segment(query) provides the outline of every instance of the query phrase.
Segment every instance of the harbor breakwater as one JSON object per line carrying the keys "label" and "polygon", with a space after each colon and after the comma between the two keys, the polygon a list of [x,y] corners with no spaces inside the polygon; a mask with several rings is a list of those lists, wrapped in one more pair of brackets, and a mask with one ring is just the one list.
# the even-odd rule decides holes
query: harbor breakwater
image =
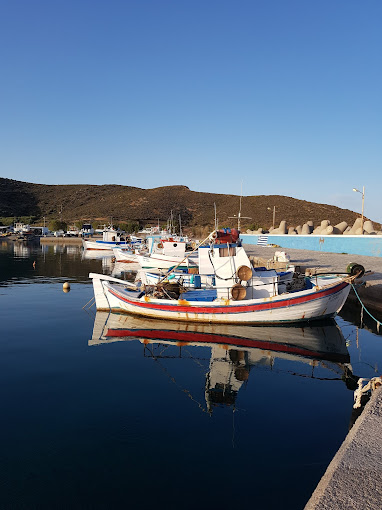
{"label": "harbor breakwater", "polygon": [[342,254],[362,255],[376,257],[382,257],[382,236],[372,235],[313,235],[315,234],[292,236],[287,234],[283,235],[267,234],[241,234],[240,236],[244,245],[248,244],[253,245],[265,246],[274,245],[281,248],[306,250]]}

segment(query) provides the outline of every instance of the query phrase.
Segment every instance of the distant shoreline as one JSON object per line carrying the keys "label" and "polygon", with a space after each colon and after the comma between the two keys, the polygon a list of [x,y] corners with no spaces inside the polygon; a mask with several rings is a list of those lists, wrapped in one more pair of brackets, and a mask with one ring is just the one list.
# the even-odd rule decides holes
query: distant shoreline
{"label": "distant shoreline", "polygon": [[56,237],[50,236],[48,237],[41,237],[40,239],[40,243],[43,244],[72,244],[81,245],[82,243],[82,238],[76,237]]}

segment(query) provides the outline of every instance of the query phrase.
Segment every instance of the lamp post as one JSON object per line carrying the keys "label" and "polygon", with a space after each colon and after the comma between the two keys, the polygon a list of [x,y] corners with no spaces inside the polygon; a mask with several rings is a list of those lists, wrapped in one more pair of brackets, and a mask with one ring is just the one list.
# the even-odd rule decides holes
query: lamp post
{"label": "lamp post", "polygon": [[361,222],[362,234],[363,234],[364,216],[364,201],[365,191],[365,187],[363,186],[362,192],[359,190],[355,188],[353,188],[354,193],[355,192],[358,192],[362,194],[362,205]]}
{"label": "lamp post", "polygon": [[[275,227],[275,214],[276,210],[274,205],[273,207],[273,219],[272,229],[276,228]],[[270,207],[267,207],[267,210],[272,210]]]}

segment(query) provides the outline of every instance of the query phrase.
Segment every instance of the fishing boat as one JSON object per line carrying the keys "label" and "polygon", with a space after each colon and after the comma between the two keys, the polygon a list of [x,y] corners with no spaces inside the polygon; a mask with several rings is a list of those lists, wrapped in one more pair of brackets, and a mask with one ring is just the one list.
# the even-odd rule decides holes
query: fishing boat
{"label": "fishing boat", "polygon": [[113,252],[116,262],[123,263],[138,263],[137,254],[137,250],[129,246],[130,247],[120,248],[113,248]]}
{"label": "fishing boat", "polygon": [[192,251],[189,242],[172,237],[167,238],[153,239],[148,239],[148,254],[137,254],[137,260],[142,268],[153,268],[168,269],[176,265],[181,268],[197,267],[196,261],[187,256],[187,251]]}
{"label": "fishing boat", "polygon": [[87,250],[111,250],[116,247],[130,247],[130,240],[120,232],[111,227],[110,227],[103,230],[103,234],[102,239],[93,239],[83,238],[82,240],[83,248]]}
{"label": "fishing boat", "polygon": [[281,283],[275,270],[268,270],[263,273],[251,267],[247,254],[235,235],[230,235],[231,242],[221,243],[214,232],[210,239],[210,246],[202,245],[198,247],[198,266],[200,275],[215,275],[215,286],[211,288],[183,287],[181,282],[164,281],[152,286],[131,284],[105,275],[90,273],[89,276],[93,282],[94,296],[97,310],[121,312],[160,319],[194,322],[248,324],[276,324],[313,321],[319,319],[334,317],[342,308],[348,296],[352,282],[364,269],[357,264],[352,266],[351,273],[320,275],[301,278],[292,285]]}

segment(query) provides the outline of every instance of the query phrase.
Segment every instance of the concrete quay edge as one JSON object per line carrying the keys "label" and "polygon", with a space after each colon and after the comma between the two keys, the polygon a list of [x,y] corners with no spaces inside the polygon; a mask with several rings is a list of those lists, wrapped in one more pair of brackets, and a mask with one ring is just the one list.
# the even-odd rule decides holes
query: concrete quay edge
{"label": "concrete quay edge", "polygon": [[305,507],[305,510],[380,510],[382,506],[382,436],[381,431],[382,419],[382,388],[377,388],[373,393],[369,401],[342,444],[326,471]]}
{"label": "concrete quay edge", "polygon": [[[307,268],[317,269],[317,271],[334,271],[345,272],[348,264],[354,262],[358,263],[364,266],[366,271],[370,271],[370,273],[365,275],[362,279],[356,281],[357,285],[357,292],[365,307],[371,311],[378,311],[381,318],[382,308],[382,258],[370,256],[327,252],[299,249],[287,249],[246,244],[243,246],[248,254],[268,260],[272,259],[276,251],[285,251],[290,257],[290,262],[296,266],[301,268],[302,272]],[[348,299],[351,302],[359,301],[352,289]]]}
{"label": "concrete quay edge", "polygon": [[82,238],[76,237],[58,237],[51,236],[47,237],[41,237],[40,240],[40,244],[72,244],[81,245],[82,243]]}

